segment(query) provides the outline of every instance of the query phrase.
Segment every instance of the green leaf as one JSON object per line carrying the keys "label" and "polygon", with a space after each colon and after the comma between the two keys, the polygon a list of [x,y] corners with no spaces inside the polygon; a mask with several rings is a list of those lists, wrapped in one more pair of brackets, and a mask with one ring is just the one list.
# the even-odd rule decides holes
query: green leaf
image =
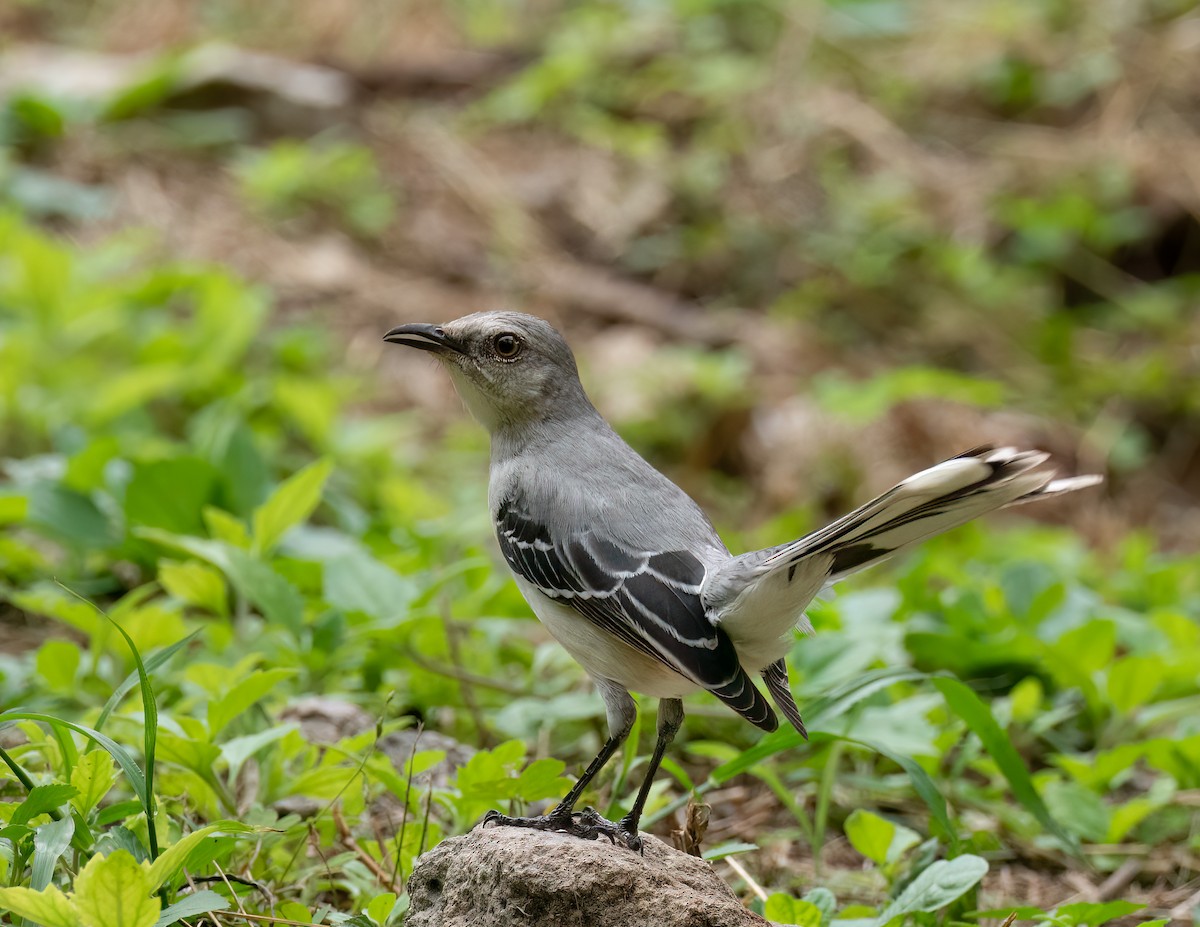
{"label": "green leaf", "polygon": [[257,832],[257,828],[233,820],[225,820],[208,825],[185,836],[164,851],[149,867],[146,874],[146,879],[149,885],[148,891],[155,891],[175,876],[182,868],[191,852],[204,840],[218,833],[232,835]]}
{"label": "green leaf", "polygon": [[911,913],[936,911],[961,897],[981,880],[988,870],[986,860],[968,853],[950,860],[938,860],[931,864],[906,886],[902,893],[885,907],[878,917],[877,924],[883,925]]}
{"label": "green leaf", "polygon": [[882,866],[887,859],[889,848],[896,833],[896,826],[891,822],[864,809],[857,809],[845,820],[844,831],[851,844],[858,852],[878,866]]}
{"label": "green leaf", "polygon": [[226,551],[227,571],[231,581],[240,594],[253,603],[269,621],[286,628],[294,635],[300,635],[303,625],[304,599],[295,586],[277,572],[268,564],[239,549],[231,548]]}
{"label": "green leaf", "polygon": [[27,523],[42,529],[70,546],[81,549],[104,549],[116,543],[117,537],[106,517],[89,497],[61,486],[44,482],[33,485],[28,497]]}
{"label": "green leaf", "polygon": [[[905,668],[893,668],[867,672],[844,684],[807,706],[806,713],[810,734],[816,732],[818,724],[828,723],[868,697],[898,682],[923,680],[928,678],[927,673]],[[764,760],[779,753],[804,747],[806,741],[788,726],[765,736],[753,747],[715,769],[710,778],[719,784],[747,771]]]}
{"label": "green leaf", "polygon": [[145,811],[149,812],[149,801],[147,794],[145,777],[129,752],[111,739],[97,731],[78,724],[38,712],[34,712],[18,709],[10,709],[0,713],[0,722],[11,720],[29,720],[41,722],[51,726],[61,726],[77,732],[97,743],[112,755],[122,769]]}
{"label": "green leaf", "polygon": [[197,561],[179,562],[164,560],[159,563],[158,579],[168,593],[189,604],[206,610],[220,617],[228,617],[227,590],[224,578],[218,571]]}
{"label": "green leaf", "polygon": [[134,659],[141,692],[143,712],[143,747],[145,762],[144,804],[147,821],[151,859],[157,855],[156,805],[154,791],[154,779],[156,760],[156,747],[158,731],[158,713],[156,699],[141,655],[132,638],[120,623],[107,613],[102,613],[125,641]]}
{"label": "green leaf", "polygon": [[1166,663],[1160,656],[1129,656],[1115,662],[1109,667],[1107,687],[1110,700],[1119,713],[1128,714],[1150,702],[1158,690],[1166,673]]}
{"label": "green leaf", "polygon": [[916,761],[881,744],[861,738],[840,738],[851,743],[855,743],[873,750],[888,758],[905,770],[915,790],[926,804],[934,818],[940,825],[951,843],[952,848],[958,849],[959,841],[957,831],[950,818],[945,800],[932,779]]}
{"label": "green leaf", "polygon": [[145,869],[126,850],[117,850],[107,856],[94,855],[75,879],[73,901],[84,927],[153,927],[158,918],[161,907],[159,899],[150,895],[153,889]]}
{"label": "green leaf", "polygon": [[238,682],[221,698],[208,704],[209,737],[215,740],[219,733],[235,718],[256,702],[267,695],[282,681],[295,675],[296,671],[289,668],[276,668],[268,670],[256,670]]}
{"label": "green leaf", "polygon": [[57,861],[69,848],[75,832],[75,821],[73,817],[67,816],[39,826],[34,831],[34,852],[31,870],[30,887],[35,890],[43,890],[50,884]]}
{"label": "green leaf", "polygon": [[832,919],[837,909],[836,897],[828,888],[818,887],[811,890],[804,895],[802,899],[815,905],[821,911],[823,925],[828,924]]}
{"label": "green leaf", "polygon": [[1016,798],[1038,821],[1045,829],[1055,836],[1063,847],[1073,855],[1079,855],[1076,839],[1052,817],[1033,785],[1028,771],[1018,752],[985,705],[973,691],[959,680],[944,676],[935,676],[932,683],[942,692],[949,708],[962,719],[979,739],[1005,777]]}
{"label": "green leaf", "polygon": [[203,528],[201,512],[205,505],[211,501],[216,483],[216,473],[212,466],[199,458],[182,457],[135,465],[132,477],[126,489],[124,509],[127,521],[133,525],[145,526],[182,534],[198,534]]}
{"label": "green leaf", "polygon": [[305,521],[319,504],[324,486],[334,466],[330,459],[322,459],[314,462],[284,481],[266,501],[254,511],[252,521],[255,550],[259,552],[269,552],[290,528]]}
{"label": "green leaf", "polygon": [[80,927],[80,914],[70,899],[54,885],[49,885],[40,891],[25,887],[0,888],[0,909],[4,909],[42,927]]}
{"label": "green leaf", "polygon": [[77,794],[77,790],[73,785],[62,783],[35,786],[13,812],[9,822],[13,824],[25,824],[40,815],[54,811]]}
{"label": "green leaf", "polygon": [[823,919],[823,913],[821,908],[809,901],[796,899],[784,893],[774,893],[765,901],[764,915],[768,920],[781,925],[797,925],[797,927],[820,927]]}
{"label": "green leaf", "polygon": [[190,894],[164,909],[153,927],[166,927],[184,918],[190,918],[200,914],[227,909],[230,904],[229,900],[213,891],[205,889]]}
{"label": "green leaf", "polygon": [[71,783],[77,790],[77,795],[71,799],[72,806],[84,817],[98,805],[112,787],[118,775],[111,756],[106,751],[93,749],[79,758],[71,773]]}
{"label": "green leaf", "polygon": [[1122,900],[1103,903],[1079,903],[1059,906],[1054,913],[1056,920],[1069,927],[1080,927],[1085,924],[1089,927],[1097,927],[1113,919],[1123,917],[1146,907],[1144,904],[1134,903]]}
{"label": "green leaf", "polygon": [[385,626],[392,626],[407,615],[407,609],[414,592],[412,584],[386,565],[366,553],[350,553],[327,560],[323,567],[323,597],[333,607],[352,612],[358,611],[385,622]]}
{"label": "green leaf", "polygon": [[79,647],[70,641],[58,640],[48,640],[38,650],[36,660],[37,672],[51,690],[61,694],[73,694],[76,689],[75,679],[81,658]]}
{"label": "green leaf", "polygon": [[25,496],[11,494],[6,491],[0,491],[0,525],[17,523],[26,520],[28,513],[28,500]]}
{"label": "green leaf", "polygon": [[759,849],[757,844],[736,840],[729,840],[702,851],[702,858],[710,862],[714,862],[727,857]]}
{"label": "green leaf", "polygon": [[214,539],[243,550],[249,549],[251,543],[248,529],[242,520],[214,506],[204,508],[202,515],[210,536]]}
{"label": "green leaf", "polygon": [[388,922],[397,902],[397,894],[388,892],[376,896],[370,901],[365,911],[366,915],[376,924],[382,927]]}
{"label": "green leaf", "polygon": [[1054,810],[1056,818],[1066,822],[1064,826],[1083,839],[1093,842],[1102,842],[1107,839],[1112,813],[1101,797],[1078,782],[1054,780],[1045,785],[1043,795],[1048,806]]}
{"label": "green leaf", "polygon": [[[139,670],[132,670],[114,691],[103,707],[96,723],[96,730],[100,730],[113,710],[118,706],[125,696],[140,680]],[[155,671],[195,638],[201,632],[197,630],[188,636],[157,652],[145,661],[143,669],[148,673]]]}

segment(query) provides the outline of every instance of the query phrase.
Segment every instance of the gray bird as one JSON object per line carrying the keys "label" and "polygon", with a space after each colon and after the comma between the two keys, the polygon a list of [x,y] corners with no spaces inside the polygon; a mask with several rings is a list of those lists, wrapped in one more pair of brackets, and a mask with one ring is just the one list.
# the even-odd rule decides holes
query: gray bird
{"label": "gray bird", "polygon": [[[1039,451],[978,447],[914,475],[850,514],[799,540],[733,557],[697,504],[621,439],[594,408],[580,382],[574,357],[563,337],[547,322],[523,313],[498,311],[472,314],[444,324],[405,324],[388,331],[384,340],[432,352],[446,368],[466,406],[491,434],[489,505],[500,548],[524,597],[549,631],[593,679],[605,703],[610,737],[563,800],[546,815],[517,818],[490,811],[483,822],[560,831],[591,839],[601,835],[640,850],[638,825],[656,769],[683,721],[682,697],[705,689],[751,723],[769,732],[778,728],[776,713],[751,678],[759,674],[782,715],[806,738],[807,732],[790,690],[785,659],[797,630],[811,631],[804,611],[821,591],[846,576],[992,510],[1096,485],[1098,475],[1059,479],[1039,467],[1049,456]],[[582,792],[628,736],[637,714],[631,691],[660,699],[655,748],[630,813],[615,823],[591,809],[574,810]]]}

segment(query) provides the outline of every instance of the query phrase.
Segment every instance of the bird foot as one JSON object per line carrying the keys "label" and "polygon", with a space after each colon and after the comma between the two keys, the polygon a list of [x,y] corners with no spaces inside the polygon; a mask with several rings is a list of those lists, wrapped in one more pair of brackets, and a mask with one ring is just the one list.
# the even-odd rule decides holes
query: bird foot
{"label": "bird foot", "polygon": [[508,816],[494,810],[487,813],[482,820],[482,825],[509,826],[564,833],[583,839],[596,839],[602,836],[606,837],[614,844],[619,843],[638,853],[644,853],[643,841],[632,821],[625,817],[619,822],[611,822],[589,807],[580,812],[556,808],[546,815],[523,817]]}

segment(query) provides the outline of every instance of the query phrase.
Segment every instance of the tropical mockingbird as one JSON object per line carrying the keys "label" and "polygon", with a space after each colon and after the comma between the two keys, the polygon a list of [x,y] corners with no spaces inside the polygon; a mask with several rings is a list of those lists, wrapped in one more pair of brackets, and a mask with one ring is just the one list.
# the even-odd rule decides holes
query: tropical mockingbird
{"label": "tropical mockingbird", "polygon": [[[753,724],[769,732],[778,727],[777,715],[751,678],[759,674],[780,712],[806,738],[805,726],[790,691],[785,660],[797,629],[810,630],[804,610],[822,590],[844,577],[991,510],[1091,486],[1099,476],[1052,479],[1053,473],[1037,469],[1049,455],[1012,448],[979,447],[916,474],[848,515],[797,541],[733,557],[696,503],[624,442],[594,408],[581,386],[573,354],[560,334],[544,320],[517,312],[483,312],[442,324],[407,324],[389,330],[384,340],[431,352],[444,364],[467,407],[491,434],[490,508],[500,548],[524,597],[550,632],[592,677],[605,703],[610,737],[562,801],[545,816],[515,818],[490,811],[484,822],[562,831],[585,837],[604,835],[640,850],[638,824],[654,775],[683,718],[682,696],[705,689]],[[629,735],[637,712],[630,690],[660,699],[655,747],[631,811],[616,824],[592,810],[574,811],[582,792]]]}

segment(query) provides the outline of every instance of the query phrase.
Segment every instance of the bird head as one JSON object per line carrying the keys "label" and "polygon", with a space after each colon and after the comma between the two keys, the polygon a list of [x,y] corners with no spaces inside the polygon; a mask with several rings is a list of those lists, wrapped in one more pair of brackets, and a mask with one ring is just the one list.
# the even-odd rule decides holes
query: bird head
{"label": "bird head", "polygon": [[548,322],[527,314],[508,311],[479,312],[442,324],[414,323],[397,326],[386,333],[383,340],[431,352],[448,370],[457,390],[471,413],[493,433],[542,420],[568,418],[592,408],[580,384],[574,356],[562,336]]}

